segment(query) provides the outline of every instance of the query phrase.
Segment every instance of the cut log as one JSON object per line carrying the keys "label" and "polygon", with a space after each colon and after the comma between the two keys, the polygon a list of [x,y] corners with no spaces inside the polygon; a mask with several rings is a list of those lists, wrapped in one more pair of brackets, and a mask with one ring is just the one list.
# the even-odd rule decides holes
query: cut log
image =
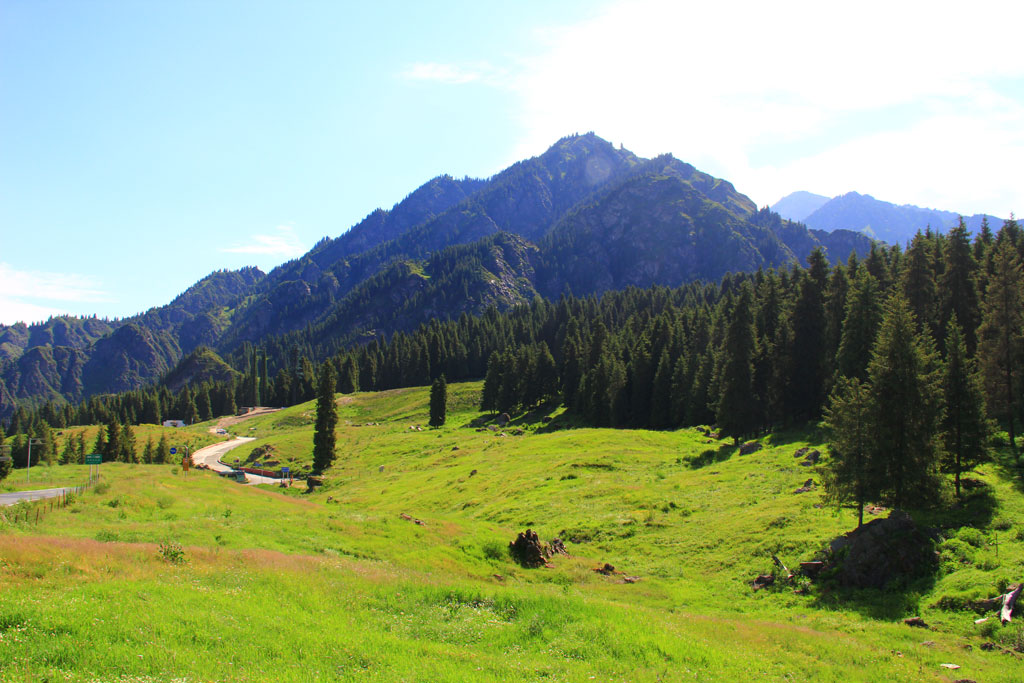
{"label": "cut log", "polygon": [[776,566],[782,570],[786,576],[787,579],[793,579],[793,574],[789,570],[776,555],[772,552],[771,557]]}
{"label": "cut log", "polygon": [[1001,623],[1005,624],[1011,621],[1011,616],[1016,602],[1021,593],[1024,588],[1024,582],[1022,582],[1011,592],[1004,596],[1002,608],[1000,614]]}
{"label": "cut log", "polygon": [[977,611],[983,612],[995,610],[1000,608],[1006,595],[1000,595],[995,597],[986,599],[973,600],[968,603],[971,608]]}

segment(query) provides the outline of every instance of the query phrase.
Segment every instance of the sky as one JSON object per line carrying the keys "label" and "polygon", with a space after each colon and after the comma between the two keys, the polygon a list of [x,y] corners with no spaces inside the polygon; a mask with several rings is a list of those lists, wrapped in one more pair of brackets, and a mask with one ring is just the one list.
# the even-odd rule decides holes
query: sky
{"label": "sky", "polygon": [[564,135],[591,131],[646,158],[667,152],[735,185],[762,207],[798,189],[833,196],[854,190],[896,203],[1004,217],[1024,211],[1024,51],[1019,38],[1024,2],[748,2],[521,0],[517,3],[176,0],[172,2],[4,0],[0,3],[0,323],[31,322],[62,314],[126,317],[165,304],[211,271],[255,265],[266,271],[305,252],[324,236],[336,237],[378,207],[388,208],[435,175],[488,177],[520,159],[538,155]]}

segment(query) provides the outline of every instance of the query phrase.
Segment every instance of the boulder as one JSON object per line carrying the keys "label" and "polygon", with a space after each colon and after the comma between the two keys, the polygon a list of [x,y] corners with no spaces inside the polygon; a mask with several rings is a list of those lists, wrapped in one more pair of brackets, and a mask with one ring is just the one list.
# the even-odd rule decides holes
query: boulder
{"label": "boulder", "polygon": [[794,493],[798,494],[811,491],[814,487],[814,483],[813,479],[809,478],[804,483],[801,487],[795,490]]}
{"label": "boulder", "polygon": [[908,579],[932,570],[936,563],[934,533],[916,525],[908,514],[894,509],[888,517],[873,520],[855,530],[833,540],[829,547],[830,559],[827,566],[836,569],[835,575],[840,584],[851,587],[864,588],[883,588],[893,580]]}
{"label": "boulder", "polygon": [[747,455],[761,450],[764,446],[760,443],[755,441],[749,441],[743,444],[742,444],[739,450],[739,455]]}

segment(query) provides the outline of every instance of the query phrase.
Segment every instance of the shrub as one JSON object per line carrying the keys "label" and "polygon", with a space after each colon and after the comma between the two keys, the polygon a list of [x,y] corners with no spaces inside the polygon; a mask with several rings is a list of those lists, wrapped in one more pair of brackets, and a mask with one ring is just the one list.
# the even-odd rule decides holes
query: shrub
{"label": "shrub", "polygon": [[174,541],[167,541],[161,543],[158,549],[158,553],[162,560],[172,564],[179,565],[187,562],[187,558],[181,545]]}

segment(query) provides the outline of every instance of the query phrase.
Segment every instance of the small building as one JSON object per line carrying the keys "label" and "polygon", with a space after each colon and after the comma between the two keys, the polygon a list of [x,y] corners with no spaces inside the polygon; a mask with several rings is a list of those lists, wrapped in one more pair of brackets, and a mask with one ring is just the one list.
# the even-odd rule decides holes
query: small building
{"label": "small building", "polygon": [[161,426],[168,427],[172,427],[177,428],[186,426],[185,422],[181,420],[164,420]]}

